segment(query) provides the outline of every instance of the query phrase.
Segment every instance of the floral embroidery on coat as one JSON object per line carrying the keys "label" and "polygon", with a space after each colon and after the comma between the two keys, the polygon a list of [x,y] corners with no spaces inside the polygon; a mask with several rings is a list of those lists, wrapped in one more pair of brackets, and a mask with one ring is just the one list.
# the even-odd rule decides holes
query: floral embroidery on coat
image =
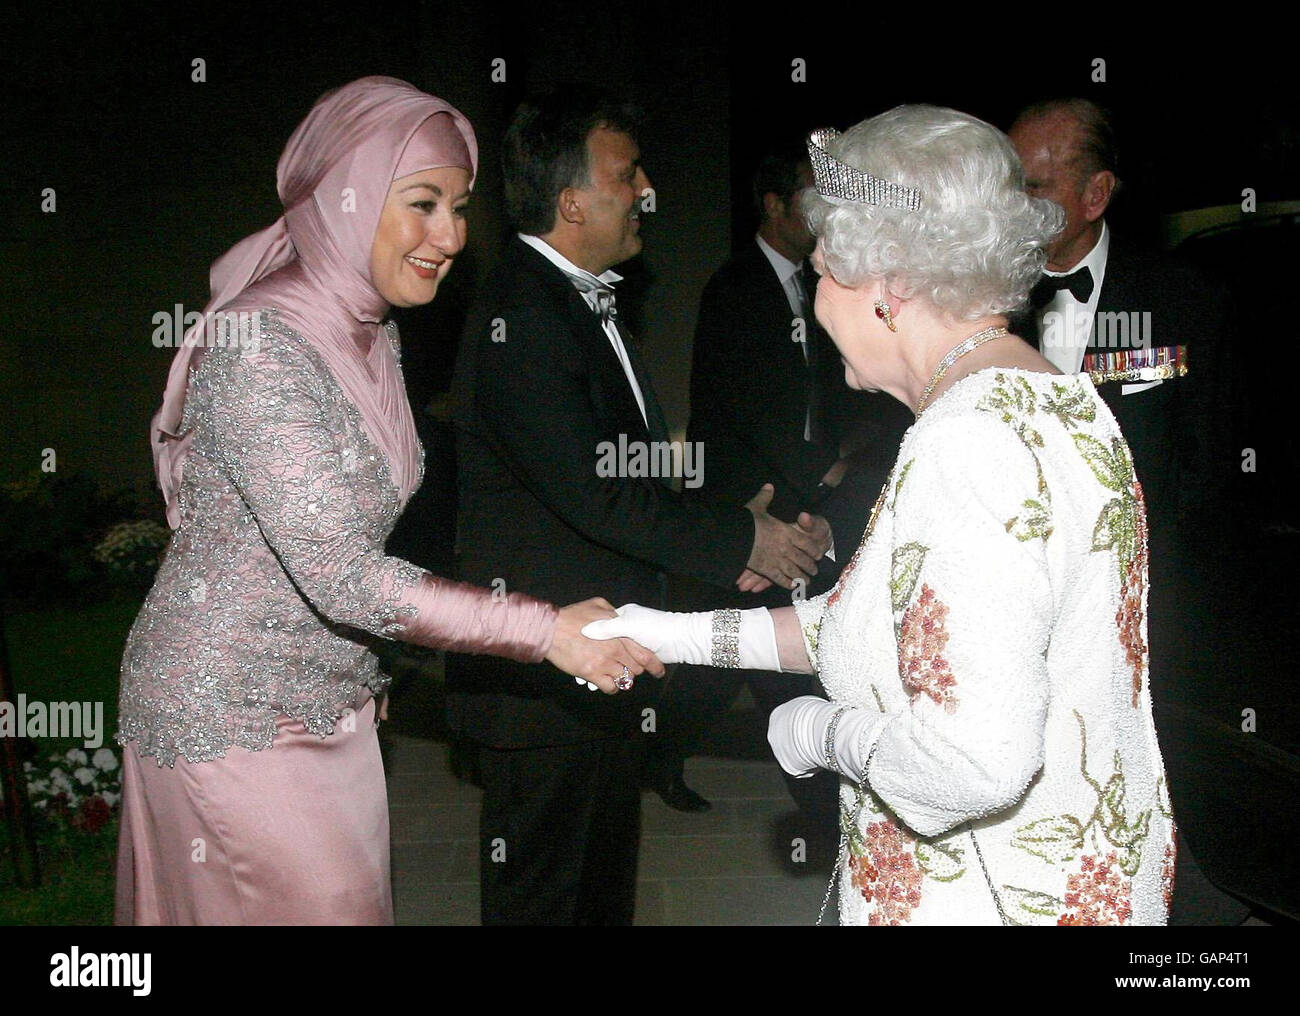
{"label": "floral embroidery on coat", "polygon": [[1088,773],[1086,723],[1076,710],[1074,714],[1080,730],[1080,772],[1097,797],[1097,805],[1085,822],[1071,814],[1051,815],[1019,826],[1013,834],[1011,845],[1057,867],[1082,855],[1078,869],[1068,874],[1063,900],[1041,891],[1003,886],[1004,906],[1010,905],[1013,922],[1018,908],[1033,916],[1058,916],[1057,924],[1125,924],[1131,915],[1130,899],[1131,877],[1139,869],[1143,845],[1149,834],[1151,808],[1130,815],[1125,805],[1126,789],[1121,757],[1117,751],[1112,760],[1113,770],[1104,785]]}
{"label": "floral embroidery on coat", "polygon": [[1038,496],[1024,499],[1022,513],[1006,521],[1006,530],[1020,540],[1048,539],[1052,532],[1050,491],[1045,481],[1038,451],[1044,445],[1042,434],[1029,422],[1039,413],[1056,418],[1067,431],[1098,482],[1116,495],[1106,503],[1094,526],[1093,552],[1115,552],[1121,577],[1121,603],[1116,615],[1117,633],[1133,675],[1131,705],[1137,708],[1147,656],[1147,646],[1141,631],[1147,569],[1147,540],[1143,494],[1134,474],[1131,455],[1121,439],[1113,437],[1110,448],[1086,433],[1073,432],[1080,422],[1088,423],[1097,419],[1094,403],[1078,383],[1053,382],[1050,393],[1039,396],[1024,377],[1011,378],[999,371],[993,390],[978,403],[978,408],[993,413],[1010,426],[1034,458],[1038,476]]}
{"label": "floral embroidery on coat", "polygon": [[[1043,925],[1164,923],[1173,887],[1172,817],[1145,687],[1146,548],[1141,494],[1123,438],[1088,379],[995,369],[966,378],[905,436],[883,503],[876,506],[872,547],[859,549],[837,589],[809,605],[796,603],[802,628],[819,643],[816,664],[832,700],[886,717],[859,748],[869,766],[866,783],[841,782],[840,923],[901,925],[973,923]],[[982,747],[983,727],[1005,721],[1010,709],[991,714],[1002,694],[1023,713],[1011,751],[1022,779],[1040,751],[1039,767],[1016,807],[990,809],[980,766],[967,763]],[[1004,625],[998,599],[1013,607],[1031,600],[1036,627]],[[937,510],[975,494],[974,517]],[[1025,695],[1026,677],[1042,684],[1046,699]],[[1051,619],[1069,615],[1070,626],[1057,630]],[[914,765],[917,743],[928,753]]]}
{"label": "floral embroidery on coat", "polygon": [[1037,474],[1037,496],[1025,498],[1022,504],[1023,512],[1005,521],[1005,530],[1023,543],[1036,539],[1046,542],[1053,532],[1050,490],[1046,482],[1037,450],[1044,446],[1044,438],[1028,421],[1037,411],[1037,394],[1029,383],[1022,377],[1011,380],[1001,373],[997,373],[995,388],[977,404],[979,409],[997,414],[1002,421],[1010,426],[1033,457]]}
{"label": "floral embroidery on coat", "polygon": [[875,904],[867,920],[870,925],[899,925],[910,922],[913,910],[920,905],[923,874],[912,848],[916,840],[887,817],[862,829],[860,839],[849,852],[849,867],[851,884],[868,903]]}
{"label": "floral embroidery on coat", "polygon": [[1068,874],[1065,897],[1066,912],[1057,919],[1058,926],[1102,926],[1127,924],[1132,916],[1130,897],[1132,880],[1122,876],[1116,854],[1112,851],[1103,858],[1085,854],[1080,864],[1080,871]]}
{"label": "floral embroidery on coat", "polygon": [[[898,925],[911,922],[913,912],[921,903],[926,878],[939,883],[950,883],[961,879],[967,872],[965,852],[955,841],[956,836],[918,837],[886,810],[870,791],[859,785],[855,792],[856,802],[851,811],[841,810],[841,828],[847,843],[847,872],[849,884],[870,907],[866,922],[871,925]],[[859,823],[864,811],[875,819]]]}
{"label": "floral embroidery on coat", "polygon": [[958,702],[954,692],[956,680],[943,654],[949,638],[945,622],[950,609],[936,597],[933,589],[923,582],[919,598],[903,613],[899,641],[900,675],[913,703],[923,694],[950,713],[956,710]]}
{"label": "floral embroidery on coat", "polygon": [[1146,673],[1148,648],[1142,632],[1148,569],[1148,548],[1144,518],[1144,500],[1141,485],[1134,482],[1136,500],[1143,510],[1139,516],[1136,554],[1126,570],[1121,591],[1121,602],[1116,614],[1120,643],[1125,649],[1127,661],[1132,671],[1132,707],[1137,708],[1144,673]]}

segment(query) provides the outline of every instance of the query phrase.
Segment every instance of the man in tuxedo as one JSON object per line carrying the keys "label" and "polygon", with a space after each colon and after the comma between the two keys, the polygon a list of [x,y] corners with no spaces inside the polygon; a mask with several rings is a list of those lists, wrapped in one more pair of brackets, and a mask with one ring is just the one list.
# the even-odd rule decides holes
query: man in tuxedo
{"label": "man in tuxedo", "polygon": [[1064,372],[1090,371],[1129,443],[1146,498],[1153,545],[1172,539],[1182,515],[1199,510],[1223,485],[1228,469],[1222,363],[1225,353],[1228,309],[1225,294],[1181,261],[1140,249],[1109,230],[1104,214],[1118,187],[1113,131],[1106,113],[1086,99],[1048,102],[1027,108],[1014,123],[1009,134],[1023,161],[1029,193],[1054,201],[1066,211],[1066,225],[1050,247],[1045,276],[1030,298],[1035,313],[1019,323],[1029,341],[1037,340],[1044,355]]}
{"label": "man in tuxedo", "polygon": [[[503,160],[508,212],[518,233],[484,284],[468,319],[454,386],[460,474],[462,575],[471,582],[528,592],[561,604],[601,594],[612,602],[663,605],[663,571],[686,574],[725,588],[751,573],[788,587],[812,574],[830,539],[826,522],[804,515],[802,528],[739,504],[720,509],[685,499],[671,489],[669,476],[644,474],[635,451],[669,439],[653,387],[617,311],[612,268],[641,251],[639,208],[650,181],[640,166],[634,112],[590,90],[568,89],[521,107],[505,135]],[[629,924],[633,917],[640,814],[638,733],[656,689],[646,678],[612,698],[591,693],[547,664],[523,665],[490,656],[449,659],[449,719],[454,730],[480,744],[482,917],[484,924]],[[608,469],[610,449],[629,449],[628,461]]]}
{"label": "man in tuxedo", "polygon": [[[1178,772],[1199,763],[1183,748],[1194,740],[1182,717],[1196,708],[1196,671],[1207,664],[1186,652],[1186,630],[1195,615],[1188,609],[1198,594],[1189,577],[1191,554],[1204,555],[1217,540],[1200,538],[1220,523],[1224,496],[1236,460],[1231,445],[1231,386],[1226,368],[1231,317],[1227,292],[1178,259],[1139,249],[1111,231],[1104,216],[1119,185],[1114,134],[1108,115],[1088,99],[1065,99],[1030,106],[1020,113],[1008,134],[1023,163],[1029,193],[1054,201],[1065,210],[1065,226],[1049,248],[1045,275],[1031,296],[1031,310],[1011,326],[1065,373],[1089,372],[1127,440],[1146,500],[1150,556],[1148,621],[1151,690],[1177,811],[1181,811]],[[1185,823],[1180,836],[1176,895],[1170,923],[1235,923],[1246,916],[1247,908],[1216,890],[1193,864]]]}
{"label": "man in tuxedo", "polygon": [[[883,394],[854,391],[845,382],[842,358],[812,312],[818,279],[808,260],[815,243],[799,205],[798,194],[813,183],[805,149],[767,152],[754,174],[752,192],[759,225],[756,234],[712,276],[702,296],[693,345],[689,439],[705,442],[710,466],[697,493],[715,501],[742,504],[756,486],[769,482],[776,488],[769,512],[788,519],[810,504],[821,505],[832,528],[841,563],[851,555],[864,531],[871,504],[888,474],[902,436],[913,418],[899,402]],[[837,564],[827,561],[804,594],[829,588],[838,573]]]}
{"label": "man in tuxedo", "polygon": [[[696,495],[719,504],[741,505],[757,486],[770,482],[775,489],[769,512],[792,520],[800,509],[816,504],[831,524],[838,561],[848,560],[863,534],[872,503],[882,485],[911,416],[901,404],[880,393],[855,392],[846,385],[840,355],[812,313],[818,278],[807,260],[815,244],[798,203],[799,192],[814,182],[805,149],[789,148],[764,154],[753,177],[752,192],[759,223],[756,234],[713,275],[703,293],[694,338],[688,440],[703,443],[709,464]],[[709,668],[681,667],[668,679],[660,738],[652,743],[648,780],[670,806],[683,810],[705,811],[710,804],[684,784],[683,761],[697,745],[704,726],[723,712],[745,680],[755,698],[764,732],[768,715],[779,703],[816,691],[813,677],[761,672],[730,674]],[[811,780],[786,779],[811,828],[835,829],[836,777],[825,771]],[[788,606],[792,593],[775,587],[761,593],[738,593],[724,603],[714,594],[691,588],[682,591],[682,603],[690,608]],[[840,566],[826,559],[811,583],[800,588],[797,595],[813,595],[831,586]]]}

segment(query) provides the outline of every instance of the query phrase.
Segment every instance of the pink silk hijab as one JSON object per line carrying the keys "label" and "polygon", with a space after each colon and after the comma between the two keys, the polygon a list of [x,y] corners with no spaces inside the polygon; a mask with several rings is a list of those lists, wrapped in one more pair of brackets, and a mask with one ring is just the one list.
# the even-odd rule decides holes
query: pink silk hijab
{"label": "pink silk hijab", "polygon": [[[322,96],[292,135],[277,165],[277,185],[285,214],[271,226],[240,241],[211,266],[211,298],[203,314],[277,308],[285,321],[319,351],[346,395],[358,408],[367,433],[386,457],[403,505],[419,482],[419,445],[409,404],[392,349],[382,334],[382,320],[390,307],[371,282],[370,259],[373,240],[392,180],[429,169],[460,166],[476,176],[478,149],[472,127],[458,109],[397,79],[377,76],[360,79]],[[180,524],[178,495],[184,460],[193,436],[179,431],[190,370],[200,362],[203,322],[192,327],[172,363],[161,408],[151,422],[151,439],[155,468],[172,529]]]}

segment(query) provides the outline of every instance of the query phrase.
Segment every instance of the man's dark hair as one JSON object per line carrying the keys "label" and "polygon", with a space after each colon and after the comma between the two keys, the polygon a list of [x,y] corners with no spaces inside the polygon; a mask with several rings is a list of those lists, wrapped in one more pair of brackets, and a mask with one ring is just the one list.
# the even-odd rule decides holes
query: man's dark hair
{"label": "man's dark hair", "polygon": [[504,137],[502,162],[507,212],[512,225],[518,232],[531,235],[545,234],[555,226],[557,198],[565,188],[591,185],[587,137],[596,128],[607,128],[636,138],[640,125],[640,113],[633,105],[595,87],[570,85],[521,103]]}
{"label": "man's dark hair", "polygon": [[1088,99],[1074,97],[1050,99],[1034,103],[1021,110],[1015,122],[1038,118],[1056,113],[1070,114],[1080,125],[1082,134],[1079,156],[1079,170],[1084,179],[1100,171],[1109,171],[1118,178],[1118,155],[1112,118],[1109,111]]}
{"label": "man's dark hair", "polygon": [[761,221],[765,218],[764,197],[767,193],[774,193],[784,202],[788,204],[792,196],[800,189],[798,171],[800,166],[809,161],[806,148],[790,146],[768,151],[760,159],[752,180],[752,193],[755,211]]}

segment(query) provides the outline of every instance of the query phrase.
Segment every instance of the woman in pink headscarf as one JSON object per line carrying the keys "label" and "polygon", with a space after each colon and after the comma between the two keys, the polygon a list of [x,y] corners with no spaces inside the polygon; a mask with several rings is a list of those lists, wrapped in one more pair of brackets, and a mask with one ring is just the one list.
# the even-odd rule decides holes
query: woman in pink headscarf
{"label": "woman in pink headscarf", "polygon": [[375,697],[386,687],[371,647],[383,636],[434,647],[542,661],[613,692],[617,679],[662,666],[635,643],[595,644],[579,635],[585,622],[613,614],[601,599],[560,609],[517,592],[508,596],[444,580],[383,552],[384,542],[421,478],[422,454],[402,381],[396,327],[384,319],[390,307],[428,303],[466,240],[464,210],[477,166],[477,145],[470,123],[452,106],[395,79],[370,76],[323,96],[293,134],[277,166],[284,218],[239,243],[212,266],[212,300],[176,355],[152,434],[155,463],[174,534],[167,556],[128,638],[122,668],[119,742],[124,746],[124,798],[118,864],[117,921],[150,924],[391,923],[387,799],[375,728]]}

